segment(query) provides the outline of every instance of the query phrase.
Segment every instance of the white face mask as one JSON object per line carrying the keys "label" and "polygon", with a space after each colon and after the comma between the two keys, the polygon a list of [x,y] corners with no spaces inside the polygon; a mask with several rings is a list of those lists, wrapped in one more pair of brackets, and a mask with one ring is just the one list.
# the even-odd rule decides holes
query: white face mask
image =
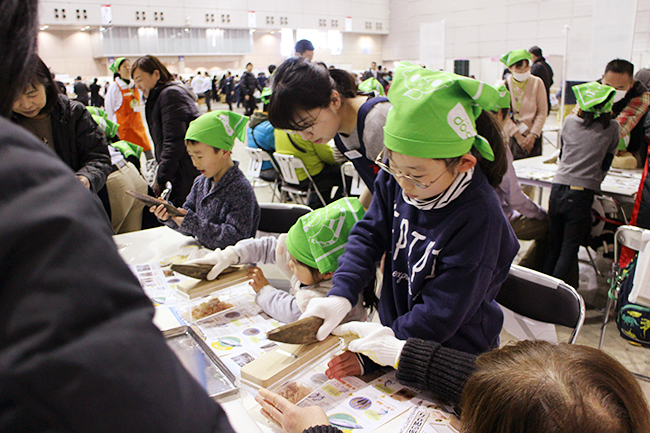
{"label": "white face mask", "polygon": [[627,93],[627,91],[625,90],[616,90],[616,93],[613,99],[614,104],[615,103],[618,102],[624,98]]}
{"label": "white face mask", "polygon": [[530,71],[528,71],[524,73],[517,73],[513,72],[512,75],[515,80],[519,82],[522,82],[529,78],[530,74]]}

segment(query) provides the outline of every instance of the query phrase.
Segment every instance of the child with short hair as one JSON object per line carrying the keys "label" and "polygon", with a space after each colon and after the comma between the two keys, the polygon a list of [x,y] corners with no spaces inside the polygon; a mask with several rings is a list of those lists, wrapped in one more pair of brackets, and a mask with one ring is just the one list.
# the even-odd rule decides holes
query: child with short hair
{"label": "child with short hair", "polygon": [[[298,319],[312,299],[326,296],[332,287],[331,278],[338,266],[337,261],[347,243],[349,233],[354,224],[362,218],[365,212],[358,199],[350,197],[341,199],[301,217],[291,228],[287,234],[282,234],[278,237],[268,236],[257,239],[245,239],[232,246],[219,250],[191,263],[211,264],[215,266],[206,278],[214,279],[228,266],[243,263],[276,263],[279,269],[291,282],[290,293],[271,286],[260,268],[252,267],[248,275],[252,278],[251,285],[257,294],[256,301],[267,314],[282,322],[289,323]],[[359,301],[356,306],[348,315],[346,320],[365,320],[367,316],[363,303],[372,308],[376,300],[374,293],[374,277],[369,284],[364,284],[367,288],[364,293],[363,302]]]}
{"label": "child with short hair", "polygon": [[252,187],[239,167],[239,162],[231,159],[235,137],[244,140],[247,117],[228,111],[213,111],[202,116],[191,122],[185,136],[185,144],[194,166],[200,171],[187,198],[180,211],[185,215],[171,217],[163,205],[152,206],[150,210],[166,225],[186,235],[194,236],[197,240],[210,249],[223,248],[255,235],[260,220],[260,209]]}
{"label": "child with short hair", "polygon": [[[377,162],[382,169],[377,178],[372,203],[364,218],[353,229],[333,281],[333,287],[326,298],[312,300],[303,316],[316,316],[325,319],[316,337],[324,339],[356,303],[360,287],[374,273],[375,263],[385,254],[383,285],[378,309],[382,325],[390,326],[399,339],[413,337],[437,341],[444,346],[477,354],[497,347],[504,315],[494,299],[507,275],[520,245],[503,213],[495,191],[507,167],[501,130],[487,110],[494,109],[499,94],[493,87],[475,80],[442,71],[433,71],[403,62],[397,68],[388,96],[393,107],[388,113],[384,130],[385,160]],[[358,365],[348,373],[359,374],[362,366]],[[336,357],[333,363],[347,361]]]}
{"label": "child with short hair", "polygon": [[578,250],[582,242],[588,238],[591,228],[591,209],[595,193],[600,191],[600,186],[608,171],[617,148],[619,139],[619,125],[611,116],[615,89],[596,82],[591,82],[572,87],[580,108],[577,115],[566,116],[561,133],[561,152],[559,166],[553,180],[549,203],[549,250],[544,266],[544,273],[560,278],[576,288],[579,282],[577,272]]}

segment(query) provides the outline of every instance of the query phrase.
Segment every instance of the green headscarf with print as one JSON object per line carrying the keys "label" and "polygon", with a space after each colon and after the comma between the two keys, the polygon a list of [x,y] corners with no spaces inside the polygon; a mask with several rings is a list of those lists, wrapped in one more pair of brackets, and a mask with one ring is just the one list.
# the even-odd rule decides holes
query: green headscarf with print
{"label": "green headscarf with print", "polygon": [[95,122],[99,125],[100,129],[104,132],[107,138],[111,139],[118,135],[118,129],[119,125],[111,121],[106,118],[96,114],[91,114],[91,116]]}
{"label": "green headscarf with print", "polygon": [[229,111],[216,110],[205,114],[191,122],[186,132],[185,140],[191,140],[204,143],[210,146],[228,151],[232,150],[236,138],[243,142],[245,138],[246,125],[248,117]]}
{"label": "green headscarf with print", "polygon": [[384,88],[378,80],[374,77],[370,77],[359,84],[358,89],[359,91],[367,93],[374,91],[377,91],[381,96],[385,96],[385,92]]}
{"label": "green headscarf with print", "polygon": [[616,90],[609,86],[596,82],[589,82],[573,86],[572,89],[575,95],[581,110],[585,112],[589,112],[593,113],[593,117],[596,118],[605,113],[611,112],[613,105],[613,100]]}
{"label": "green headscarf with print", "polygon": [[269,104],[272,93],[272,89],[269,87],[264,87],[262,90],[260,98],[262,103],[266,105],[267,104]]}
{"label": "green headscarf with print", "polygon": [[496,90],[500,93],[496,104],[499,109],[510,108],[511,102],[510,93],[508,89],[505,84],[501,84],[496,87]]}
{"label": "green headscarf with print", "polygon": [[288,252],[297,260],[313,268],[318,269],[320,273],[334,272],[338,267],[338,259],[344,251],[350,231],[356,222],[363,218],[365,211],[358,198],[348,197],[340,199],[301,217],[291,228],[288,233],[286,242]]}
{"label": "green headscarf with print", "polygon": [[388,149],[405,155],[424,158],[453,158],[466,154],[475,146],[485,160],[494,161],[494,155],[489,143],[476,132],[476,119],[484,109],[491,111],[498,110],[499,93],[494,87],[479,81],[447,72],[430,70],[406,62],[399,63],[395,71],[393,83],[388,93],[392,108],[388,113],[384,130],[384,144]]}
{"label": "green headscarf with print", "polygon": [[506,54],[501,57],[499,60],[509,68],[513,65],[522,60],[528,60],[529,64],[532,59],[532,55],[527,50],[523,49],[513,50]]}
{"label": "green headscarf with print", "polygon": [[119,68],[124,60],[126,60],[126,58],[124,57],[119,57],[111,64],[109,68],[114,74],[117,73]]}

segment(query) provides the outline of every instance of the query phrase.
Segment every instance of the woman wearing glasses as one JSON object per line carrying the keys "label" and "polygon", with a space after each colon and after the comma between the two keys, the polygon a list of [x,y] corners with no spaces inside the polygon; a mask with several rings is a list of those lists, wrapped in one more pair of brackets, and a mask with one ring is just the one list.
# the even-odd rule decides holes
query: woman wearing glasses
{"label": "woman wearing glasses", "polygon": [[[284,61],[273,74],[273,92],[269,106],[269,120],[275,128],[295,131],[304,139],[317,144],[326,143],[334,139],[338,152],[352,162],[371,194],[379,169],[373,162],[383,147],[383,129],[387,114],[391,106],[386,98],[375,97],[373,93],[359,92],[354,76],[345,71],[337,69],[329,69],[321,63],[312,63],[298,56]],[[370,195],[361,197],[362,204],[367,208],[370,201]]]}
{"label": "woman wearing glasses", "polygon": [[[500,129],[490,114],[481,110],[494,109],[499,96],[496,89],[480,82],[444,72],[433,71],[405,63],[398,65],[389,95],[393,107],[386,118],[384,142],[386,148],[376,161],[382,169],[377,178],[372,202],[366,215],[352,230],[338,269],[333,278],[333,287],[327,297],[312,301],[302,316],[317,316],[326,320],[318,332],[318,339],[324,339],[357,302],[359,290],[374,272],[376,262],[386,253],[383,285],[378,309],[382,324],[389,327],[398,339],[418,338],[436,341],[447,347],[475,354],[497,347],[504,316],[494,299],[518,250],[518,242],[501,209],[495,190],[506,170],[506,161]],[[362,366],[355,356],[348,351],[331,362],[328,372],[331,378],[359,374],[371,365],[369,360]]]}

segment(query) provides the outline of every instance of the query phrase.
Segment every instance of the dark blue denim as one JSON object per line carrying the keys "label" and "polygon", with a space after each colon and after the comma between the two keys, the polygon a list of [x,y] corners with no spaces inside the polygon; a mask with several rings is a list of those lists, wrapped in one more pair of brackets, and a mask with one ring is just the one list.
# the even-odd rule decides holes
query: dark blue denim
{"label": "dark blue denim", "polygon": [[577,281],[570,281],[571,272],[577,263],[579,246],[590,236],[592,221],[592,215],[591,210],[595,192],[591,190],[573,190],[569,185],[553,184],[549,201],[549,248],[544,267],[544,273],[559,278],[572,285],[577,285]]}

